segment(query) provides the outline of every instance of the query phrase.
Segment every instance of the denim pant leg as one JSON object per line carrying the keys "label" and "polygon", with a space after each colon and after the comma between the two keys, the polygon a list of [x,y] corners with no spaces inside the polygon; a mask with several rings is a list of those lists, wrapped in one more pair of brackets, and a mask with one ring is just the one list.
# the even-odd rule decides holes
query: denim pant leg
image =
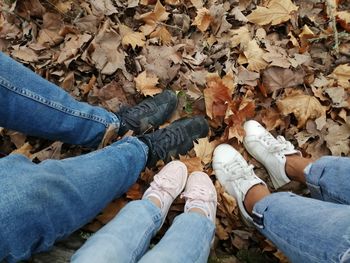
{"label": "denim pant leg", "polygon": [[307,185],[311,193],[311,197],[318,199],[331,202],[350,205],[350,158],[346,157],[341,157],[325,156],[308,166],[305,170],[305,174]]}
{"label": "denim pant leg", "polygon": [[77,157],[69,158],[62,160],[48,160],[36,165],[22,155],[11,155],[0,160],[0,262],[4,259],[8,262],[13,262],[30,257],[30,254],[48,250],[57,239],[63,238],[87,223],[95,216],[113,199],[124,193],[137,179],[146,162],[148,147],[135,137],[128,137],[101,150]]}
{"label": "denim pant leg", "polygon": [[22,132],[26,134],[45,138],[53,140],[59,140],[67,143],[84,145],[94,147],[100,143],[108,126],[113,126],[117,129],[119,126],[119,120],[116,115],[101,108],[77,101],[62,89],[44,79],[19,63],[0,52],[0,127],[4,127]]}
{"label": "denim pant leg", "polygon": [[294,263],[315,263],[350,262],[350,206],[341,204],[337,204],[299,196],[291,193],[283,192],[278,193],[274,193],[264,198],[255,204],[253,211],[253,219],[260,232],[270,240]]}
{"label": "denim pant leg", "polygon": [[175,218],[172,225],[158,244],[150,250],[140,259],[139,263],[185,263],[203,263],[207,262],[210,251],[210,247],[215,231],[215,226],[212,221],[202,215],[195,213],[184,213]]}
{"label": "denim pant leg", "polygon": [[72,260],[73,263],[108,263],[112,262],[125,263],[137,262],[149,247],[151,238],[156,234],[160,227],[162,222],[162,217],[161,210],[148,200],[140,200],[131,202],[122,209],[115,218],[95,234],[73,255]]}

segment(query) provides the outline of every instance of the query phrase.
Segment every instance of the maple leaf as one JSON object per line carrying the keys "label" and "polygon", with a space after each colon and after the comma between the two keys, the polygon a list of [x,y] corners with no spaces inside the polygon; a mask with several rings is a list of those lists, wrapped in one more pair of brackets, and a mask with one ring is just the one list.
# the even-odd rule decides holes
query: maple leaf
{"label": "maple leaf", "polygon": [[277,25],[287,21],[291,18],[291,13],[298,10],[298,7],[289,0],[271,0],[266,7],[259,6],[249,15],[247,17],[250,22],[260,25],[266,25],[271,23],[271,25]]}
{"label": "maple leaf", "polygon": [[200,159],[204,164],[205,165],[211,162],[213,152],[218,143],[218,142],[215,141],[209,142],[208,136],[204,138],[198,139],[197,142],[194,143],[194,150],[196,154],[196,156],[200,158]]}
{"label": "maple leaf", "polygon": [[140,74],[134,79],[136,83],[136,89],[144,95],[147,96],[153,96],[162,92],[162,89],[155,86],[158,84],[158,78],[155,76],[154,75],[148,76],[147,75],[146,71],[144,71]]}
{"label": "maple leaf", "polygon": [[276,92],[277,91],[284,88],[293,87],[304,83],[304,77],[305,73],[301,70],[295,72],[290,69],[286,69],[278,67],[270,67],[263,72],[263,83],[264,85],[267,89],[268,93]]}
{"label": "maple leaf", "polygon": [[207,115],[212,119],[219,116],[225,116],[226,111],[228,102],[231,101],[232,91],[217,74],[209,74],[206,79],[207,81],[207,88],[203,90],[205,102]]}
{"label": "maple leaf", "polygon": [[201,8],[197,10],[197,16],[196,16],[194,21],[192,24],[192,25],[196,25],[199,30],[203,32],[207,30],[210,24],[213,20],[213,18],[210,13],[208,9],[204,8]]}
{"label": "maple leaf", "polygon": [[160,1],[157,1],[157,3],[155,6],[154,11],[149,12],[144,14],[140,16],[140,19],[144,21],[147,24],[141,27],[141,31],[146,35],[148,35],[152,33],[156,28],[158,22],[162,22],[167,20],[169,15],[165,8],[161,3]]}
{"label": "maple leaf", "polygon": [[247,58],[248,65],[247,69],[250,70],[259,72],[261,70],[266,68],[268,64],[263,58],[265,51],[259,47],[259,46],[256,41],[257,40],[252,40],[250,41],[249,41],[245,49],[244,53],[246,60]]}
{"label": "maple leaf", "polygon": [[137,46],[142,47],[145,45],[145,38],[144,34],[139,32],[135,32],[131,29],[128,27],[124,25],[120,25],[119,27],[120,33],[122,36],[122,45],[125,46],[131,45],[131,46],[134,50]]}
{"label": "maple leaf", "polygon": [[255,105],[254,101],[247,99],[238,99],[233,101],[232,101],[229,106],[226,113],[225,122],[227,125],[228,135],[228,139],[234,138],[238,139],[239,142],[242,142],[245,134],[243,127],[243,123],[248,119],[254,116],[255,114]]}
{"label": "maple leaf", "polygon": [[298,128],[302,127],[308,119],[315,119],[325,114],[325,109],[315,97],[307,95],[299,94],[291,95],[281,100],[277,100],[277,105],[282,114],[285,115],[292,113],[294,114],[298,121]]}
{"label": "maple leaf", "polygon": [[201,158],[197,156],[191,158],[187,156],[181,156],[180,154],[180,161],[183,162],[186,166],[189,174],[196,171],[203,171],[203,166],[201,160]]}
{"label": "maple leaf", "polygon": [[344,64],[336,67],[333,71],[328,77],[330,77],[336,80],[337,80],[338,84],[343,87],[346,88],[350,88],[350,64]]}
{"label": "maple leaf", "polygon": [[165,26],[159,26],[150,36],[151,38],[155,37],[159,38],[159,39],[163,44],[167,45],[171,43],[172,39],[172,37],[170,33]]}

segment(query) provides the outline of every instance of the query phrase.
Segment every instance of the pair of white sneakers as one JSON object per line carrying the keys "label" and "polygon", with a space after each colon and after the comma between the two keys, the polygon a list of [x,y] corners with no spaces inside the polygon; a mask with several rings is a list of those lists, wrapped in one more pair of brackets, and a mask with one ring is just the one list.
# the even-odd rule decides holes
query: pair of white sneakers
{"label": "pair of white sneakers", "polygon": [[[217,201],[217,195],[216,190],[210,178],[206,173],[197,171],[192,173],[188,176],[188,173],[186,165],[180,161],[172,161],[162,168],[160,172],[154,176],[153,180],[141,199],[150,199],[150,197],[158,199],[160,203],[160,207],[163,219],[163,224],[171,205],[177,196],[181,193],[181,197],[184,197],[186,201],[184,209],[184,213],[188,213],[191,209],[196,208],[200,209],[207,217],[210,220],[215,224]],[[182,193],[184,189],[186,190]]]}
{"label": "pair of white sneakers", "polygon": [[[290,182],[290,180],[287,176],[285,171],[286,155],[297,154],[301,155],[299,151],[295,150],[293,145],[281,136],[275,138],[261,125],[257,121],[251,120],[244,123],[244,129],[246,134],[243,140],[245,148],[254,158],[264,165],[270,177],[275,188],[278,188]],[[249,226],[254,226],[252,218],[247,212],[243,204],[246,194],[251,187],[258,184],[267,185],[260,178],[256,176],[253,170],[253,165],[249,165],[240,153],[231,146],[227,144],[220,144],[214,151],[212,165],[217,178],[221,184],[229,194],[235,197],[242,215],[243,219]]]}

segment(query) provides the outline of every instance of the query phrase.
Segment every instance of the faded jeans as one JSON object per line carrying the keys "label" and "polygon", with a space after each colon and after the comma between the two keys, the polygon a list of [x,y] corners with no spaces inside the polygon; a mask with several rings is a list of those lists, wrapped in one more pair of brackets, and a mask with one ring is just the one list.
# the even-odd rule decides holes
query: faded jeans
{"label": "faded jeans", "polygon": [[253,220],[259,231],[275,244],[293,263],[328,263],[335,262],[350,263],[350,158],[340,157],[333,157],[327,156],[316,161],[305,169],[306,182],[313,198],[307,198],[284,192],[274,193],[264,198],[255,204],[253,211]]}
{"label": "faded jeans", "polygon": [[211,241],[214,235],[215,229],[215,225],[205,216],[195,213],[184,213],[176,217],[172,225],[161,240],[156,246],[149,250],[150,240],[160,228],[162,221],[161,210],[148,200],[140,200],[131,202],[121,210],[115,218],[95,234],[72,256],[72,263],[108,263],[112,262],[125,263],[137,262],[148,263],[202,263],[207,262],[210,250]]}
{"label": "faded jeans", "polygon": [[[63,238],[81,227],[95,217],[110,201],[126,192],[129,187],[136,181],[146,162],[148,150],[147,146],[136,138],[128,137],[101,150],[77,157],[60,160],[48,160],[38,164],[33,163],[24,156],[16,154],[0,159],[0,261],[13,262],[29,258],[32,253],[38,253],[49,249],[57,239]],[[101,108],[76,101],[60,88],[42,78],[0,52],[0,126],[20,131],[24,133],[49,139],[60,140],[67,143],[91,146],[98,146],[108,126],[112,125],[118,128],[119,121],[116,115]]]}

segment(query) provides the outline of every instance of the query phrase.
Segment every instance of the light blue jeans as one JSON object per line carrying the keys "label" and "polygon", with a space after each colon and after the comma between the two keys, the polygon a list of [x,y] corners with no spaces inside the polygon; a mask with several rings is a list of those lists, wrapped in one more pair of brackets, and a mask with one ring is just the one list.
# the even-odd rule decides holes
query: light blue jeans
{"label": "light blue jeans", "polygon": [[[0,261],[13,262],[29,258],[31,254],[48,250],[56,240],[65,237],[91,220],[113,199],[123,194],[136,181],[146,162],[148,150],[147,146],[136,138],[128,137],[101,150],[77,157],[60,160],[48,160],[38,164],[33,163],[24,156],[15,154],[0,159]],[[95,146],[99,144],[108,126],[113,125],[118,128],[119,122],[117,116],[101,108],[76,101],[60,88],[41,78],[20,64],[0,52],[0,126],[17,130],[28,134],[50,139],[60,140],[68,143]]]}
{"label": "light blue jeans", "polygon": [[210,250],[211,241],[214,235],[215,227],[211,220],[204,216],[196,213],[184,213],[176,217],[172,225],[161,240],[156,246],[149,250],[150,240],[160,228],[162,221],[162,216],[159,208],[154,205],[151,201],[145,200],[140,200],[131,202],[121,210],[115,218],[90,238],[72,257],[72,262],[77,263],[108,263],[112,262],[125,263],[133,262],[152,263],[189,263],[193,262],[200,263],[207,262]]}
{"label": "light blue jeans", "polygon": [[253,219],[258,229],[282,251],[293,263],[330,263],[335,262],[350,263],[350,158],[340,157],[331,157],[327,156],[318,160],[305,169],[305,174],[308,187],[314,199],[298,196],[294,194],[285,192],[274,193],[266,197],[255,204],[253,211]]}

